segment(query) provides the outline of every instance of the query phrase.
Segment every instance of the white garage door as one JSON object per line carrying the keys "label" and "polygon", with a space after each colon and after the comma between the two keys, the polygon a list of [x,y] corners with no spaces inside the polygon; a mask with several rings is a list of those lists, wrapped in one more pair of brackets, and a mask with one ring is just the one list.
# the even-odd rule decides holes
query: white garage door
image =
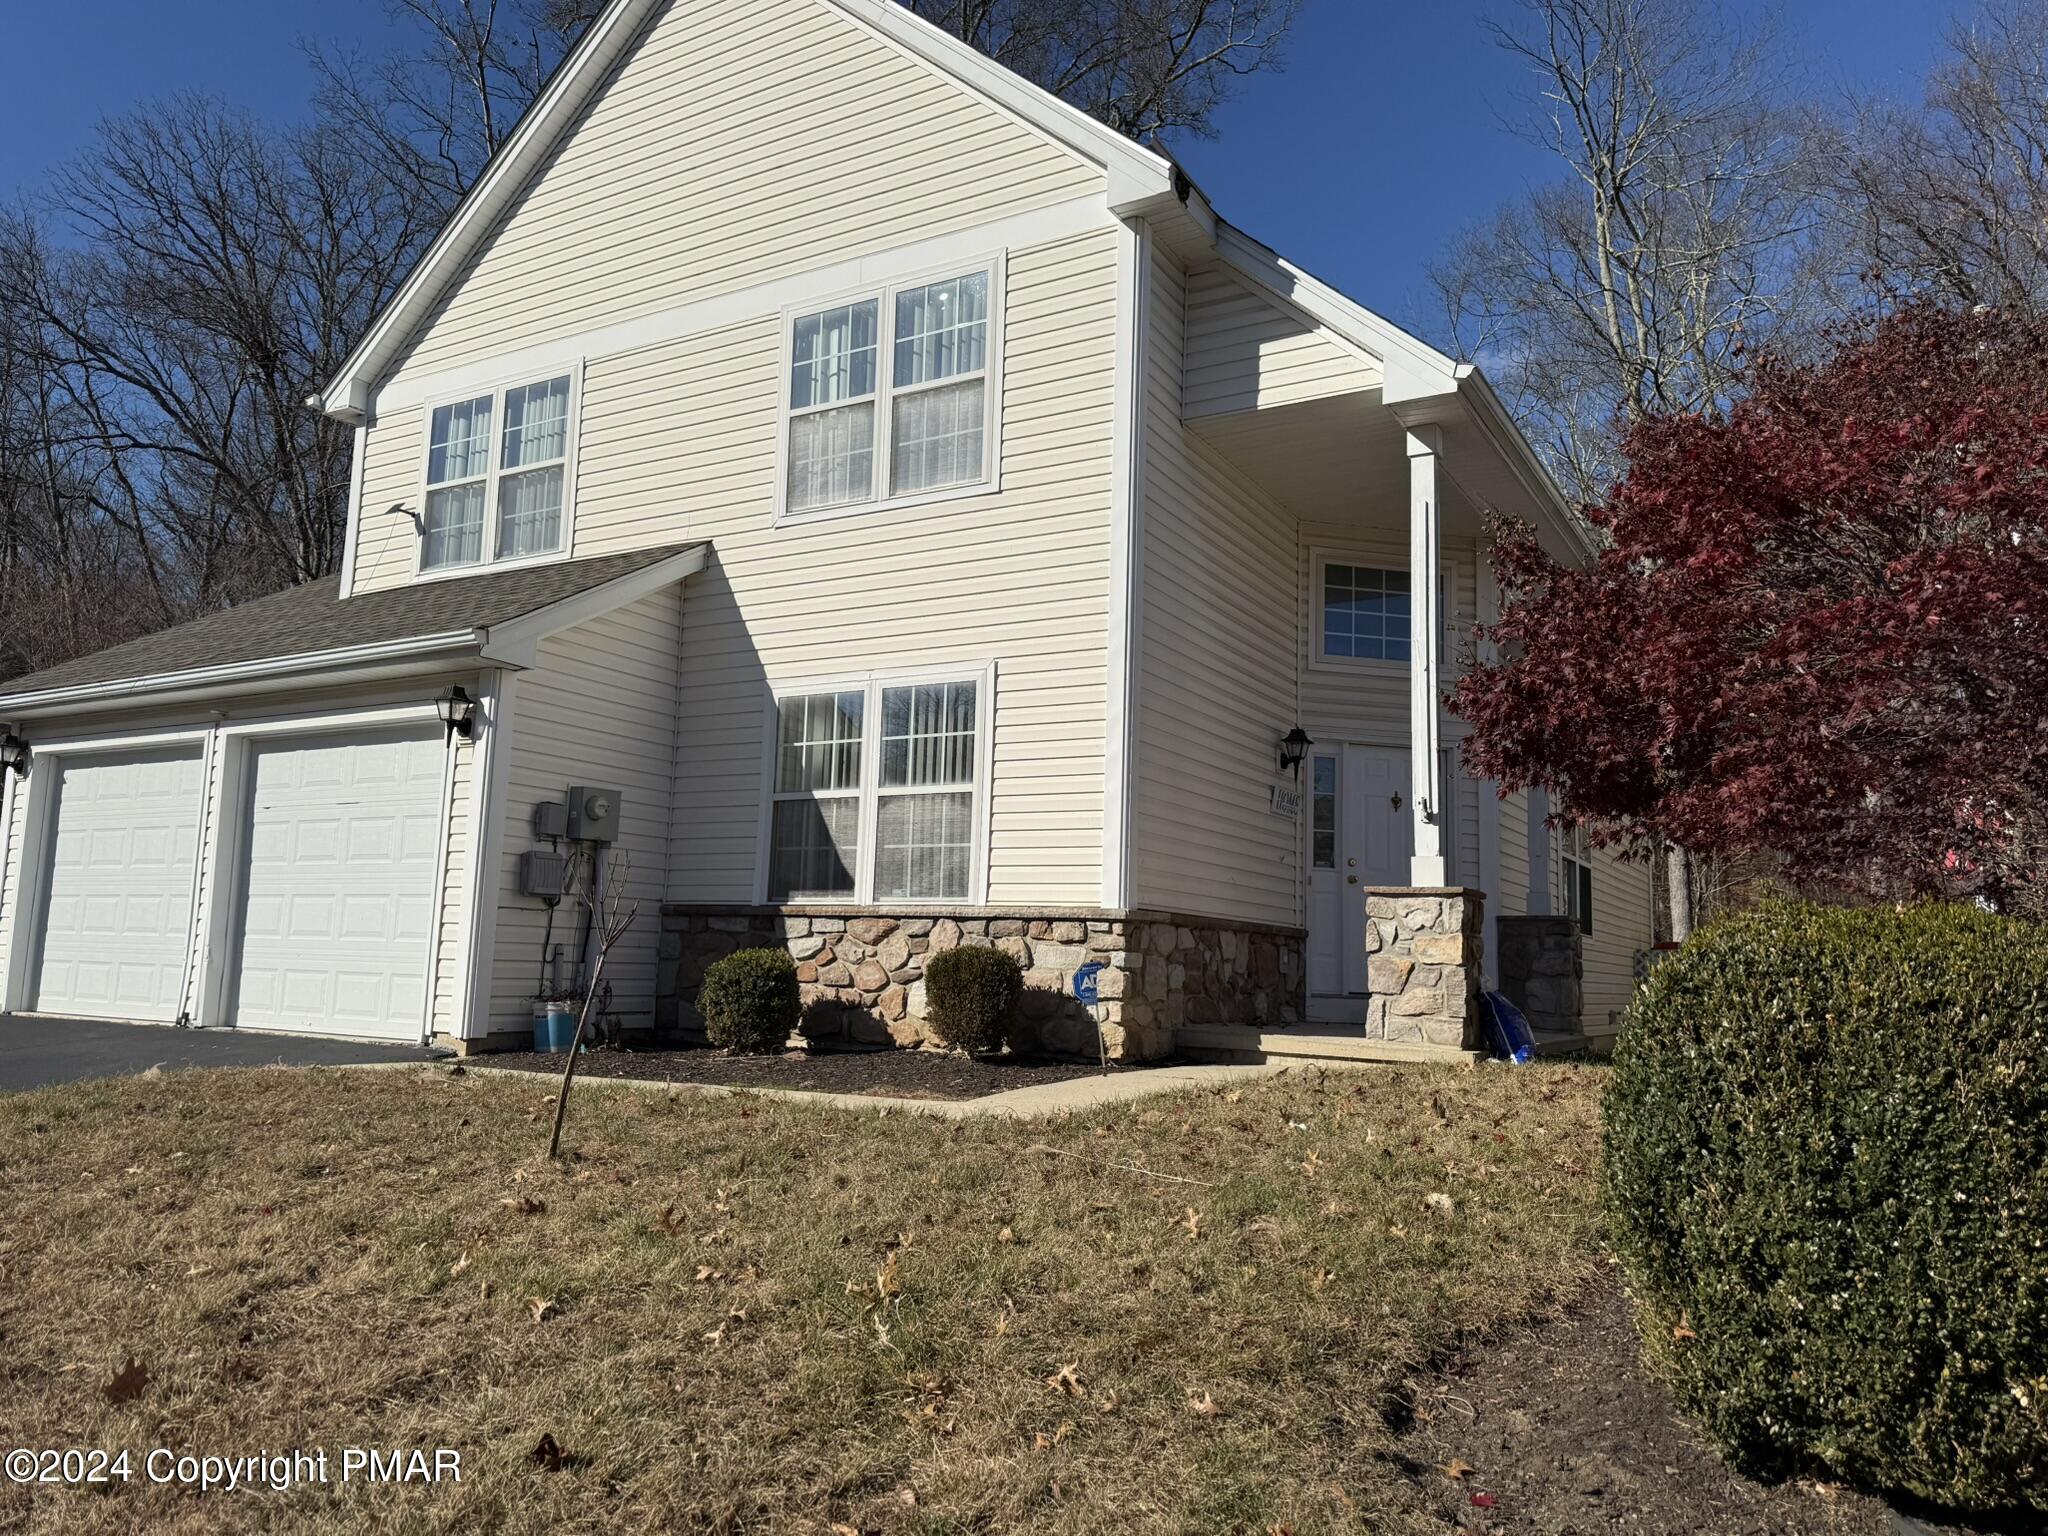
{"label": "white garage door", "polygon": [[235,1020],[240,1026],[417,1040],[423,1028],[443,790],[444,744],[439,730],[325,736],[258,745],[252,749]]}
{"label": "white garage door", "polygon": [[202,757],[197,748],[57,759],[54,835],[47,877],[42,946],[33,1006],[43,1012],[91,1017],[172,1022],[180,1015],[191,927],[203,792]]}

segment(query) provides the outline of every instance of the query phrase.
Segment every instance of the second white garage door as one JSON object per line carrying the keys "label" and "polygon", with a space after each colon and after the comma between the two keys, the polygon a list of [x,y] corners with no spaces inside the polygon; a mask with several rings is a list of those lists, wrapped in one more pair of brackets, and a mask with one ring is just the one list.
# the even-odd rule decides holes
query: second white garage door
{"label": "second white garage door", "polygon": [[245,781],[250,785],[234,1022],[247,1027],[417,1040],[423,1029],[444,785],[444,743],[439,729],[293,739],[254,746]]}

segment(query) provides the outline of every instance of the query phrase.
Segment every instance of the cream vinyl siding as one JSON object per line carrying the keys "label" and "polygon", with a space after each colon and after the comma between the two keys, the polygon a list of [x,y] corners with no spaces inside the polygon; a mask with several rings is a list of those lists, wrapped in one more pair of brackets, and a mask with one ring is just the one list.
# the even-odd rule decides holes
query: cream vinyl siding
{"label": "cream vinyl siding", "polygon": [[754,900],[768,684],[996,662],[989,898],[996,903],[1093,903],[1099,896],[1103,805],[1116,243],[1109,230],[1010,255],[1005,319],[1001,492],[924,506],[773,527],[780,347],[777,321],[768,319],[616,360],[588,370],[579,536],[597,549],[683,537],[712,540],[712,565],[689,581],[671,900],[745,902]]}
{"label": "cream vinyl siding", "polygon": [[[1528,832],[1528,797],[1526,791],[1517,791],[1498,804],[1499,832],[1499,889],[1488,892],[1488,911],[1501,915],[1518,916],[1529,913],[1530,846]],[[1483,783],[1480,787],[1482,794],[1492,794],[1491,788]]]}
{"label": "cream vinyl siding", "polygon": [[404,368],[434,372],[564,334],[744,288],[784,275],[1103,191],[1104,174],[819,0],[679,0],[661,10],[415,339]]}
{"label": "cream vinyl siding", "polygon": [[[1593,911],[1594,933],[1584,938],[1583,1029],[1594,1036],[1611,1033],[1619,1024],[1619,1013],[1626,1008],[1635,990],[1634,955],[1653,944],[1652,923],[1653,898],[1650,865],[1646,862],[1625,862],[1609,850],[1594,850],[1592,861],[1594,896]],[[1561,902],[1552,909],[1562,911]]]}
{"label": "cream vinyl siding", "polygon": [[419,407],[379,412],[365,436],[364,469],[352,590],[359,592],[404,583],[414,575],[419,532],[411,514],[422,510],[421,490],[425,467],[425,409]]}
{"label": "cream vinyl siding", "polygon": [[1382,382],[1378,365],[1334,340],[1307,321],[1250,288],[1227,269],[1213,267],[1187,276],[1183,408],[1187,419],[1270,407],[1375,388]]}
{"label": "cream vinyl siding", "polygon": [[1155,248],[1144,402],[1145,489],[1140,567],[1141,649],[1135,686],[1138,724],[1133,821],[1132,905],[1225,919],[1299,925],[1299,826],[1270,812],[1277,743],[1295,719],[1299,609],[1295,520],[1181,423],[1183,271],[1176,257]]}
{"label": "cream vinyl siding", "polygon": [[458,736],[452,739],[453,761],[450,773],[451,802],[447,814],[447,840],[442,852],[442,897],[437,919],[436,953],[430,1023],[431,1034],[460,1035],[459,998],[473,833],[472,824],[473,744]]}
{"label": "cream vinyl siding", "polygon": [[4,818],[0,818],[0,998],[4,998],[9,980],[7,969],[12,951],[13,928],[17,918],[18,894],[20,887],[22,847],[26,828],[26,781],[5,770],[0,770],[8,782],[0,790],[6,799]]}
{"label": "cream vinyl siding", "polygon": [[[490,1030],[529,1030],[533,997],[542,980],[542,947],[548,913],[541,901],[519,895],[519,858],[527,849],[548,847],[530,833],[533,806],[544,800],[562,800],[571,786],[607,787],[621,792],[620,836],[606,857],[627,866],[622,887],[626,906],[638,905],[638,916],[607,962],[604,980],[613,988],[613,1011],[630,1024],[650,1024],[654,1002],[676,732],[677,667],[681,630],[681,589],[672,587],[543,641],[537,666],[517,674],[502,826],[504,837],[490,993]],[[564,945],[564,977],[576,974],[584,910],[570,897],[556,910],[552,942]]]}

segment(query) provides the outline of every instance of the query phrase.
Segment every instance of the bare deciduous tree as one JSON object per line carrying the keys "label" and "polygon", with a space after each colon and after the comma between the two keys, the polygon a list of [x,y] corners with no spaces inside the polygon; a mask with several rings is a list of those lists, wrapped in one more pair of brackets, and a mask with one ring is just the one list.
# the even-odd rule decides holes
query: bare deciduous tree
{"label": "bare deciduous tree", "polygon": [[[339,564],[351,446],[350,430],[304,408],[402,278],[434,226],[435,205],[421,189],[332,127],[277,133],[207,98],[181,98],[104,125],[95,148],[57,174],[37,219],[11,218],[0,232],[0,311],[9,317],[10,351],[33,377],[15,390],[15,417],[44,436],[21,450],[84,509],[65,526],[113,527],[124,535],[123,571],[150,595],[129,617],[143,628],[326,574]],[[42,626],[70,622],[39,609],[3,621]]]}
{"label": "bare deciduous tree", "polygon": [[1871,98],[1853,102],[1845,114],[1819,116],[1812,136],[1829,212],[1832,274],[1851,298],[1865,291],[1864,278],[1875,277],[1887,288],[1930,294],[1956,305],[2037,308],[2048,302],[2048,4],[2040,0],[1991,0],[1972,19],[1955,23],[1948,36],[1949,55],[1929,75],[1923,105],[1904,105]]}
{"label": "bare deciduous tree", "polygon": [[1516,130],[1556,155],[1563,174],[1463,236],[1432,274],[1458,346],[1488,369],[1570,493],[1597,501],[1614,476],[1617,427],[1646,413],[1709,409],[1725,401],[1739,376],[1742,346],[1803,302],[1801,252],[1811,228],[1797,127],[1773,70],[1774,47],[1767,33],[1740,33],[1704,0],[1515,0],[1514,19],[1491,28],[1499,44],[1531,67],[1534,100]]}
{"label": "bare deciduous tree", "polygon": [[1302,0],[900,0],[906,7],[1123,133],[1146,142],[1176,133],[1211,137],[1213,114],[1228,98],[1236,79],[1279,66],[1284,42]]}

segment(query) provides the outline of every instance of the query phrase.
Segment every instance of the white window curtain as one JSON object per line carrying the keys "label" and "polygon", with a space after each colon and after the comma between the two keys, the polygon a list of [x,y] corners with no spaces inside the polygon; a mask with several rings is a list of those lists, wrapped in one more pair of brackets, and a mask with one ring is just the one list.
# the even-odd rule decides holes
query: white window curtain
{"label": "white window curtain", "polygon": [[879,302],[870,300],[799,318],[794,326],[790,404],[792,414],[787,495],[789,509],[802,511],[863,501],[872,497],[876,417],[872,400],[877,388]]}
{"label": "white window curtain", "polygon": [[421,561],[423,571],[476,564],[485,559],[485,522],[496,520],[489,557],[502,560],[549,553],[562,548],[572,378],[564,375],[435,408],[431,413]]}
{"label": "white window curtain", "polygon": [[978,687],[972,681],[885,688],[882,693],[881,765],[876,838],[875,892],[877,899],[963,899],[969,894],[972,864]]}
{"label": "white window curtain", "polygon": [[774,788],[771,822],[769,898],[776,902],[852,896],[857,887],[865,694],[852,691],[790,697],[778,701]]}
{"label": "white window curtain", "polygon": [[435,408],[431,416],[428,471],[421,565],[425,570],[480,561],[494,400],[488,395]]}
{"label": "white window curtain", "polygon": [[897,393],[892,424],[892,494],[911,494],[979,480],[984,475],[986,388],[987,367],[988,274],[979,273],[904,291],[896,301],[893,383]]}

